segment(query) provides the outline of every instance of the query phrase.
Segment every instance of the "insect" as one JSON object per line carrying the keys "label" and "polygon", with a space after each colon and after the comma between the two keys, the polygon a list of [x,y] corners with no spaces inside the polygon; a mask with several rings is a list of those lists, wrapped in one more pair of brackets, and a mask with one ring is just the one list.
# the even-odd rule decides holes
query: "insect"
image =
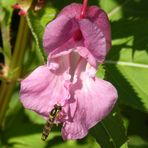
{"label": "insect", "polygon": [[57,118],[59,114],[62,109],[63,108],[59,105],[55,104],[53,109],[51,111],[49,115],[49,117],[45,125],[44,126],[42,136],[41,138],[44,142],[46,140],[49,134],[49,133],[51,130],[54,124],[55,119]]}

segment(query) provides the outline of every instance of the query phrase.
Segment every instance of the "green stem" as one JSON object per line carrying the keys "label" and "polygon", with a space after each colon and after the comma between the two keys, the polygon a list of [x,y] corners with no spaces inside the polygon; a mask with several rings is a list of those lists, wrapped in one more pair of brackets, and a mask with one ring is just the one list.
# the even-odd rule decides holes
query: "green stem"
{"label": "green stem", "polygon": [[1,22],[1,27],[0,25],[1,29],[2,37],[3,41],[2,39],[3,45],[3,52],[5,59],[5,66],[9,66],[9,64],[11,60],[11,52],[10,37],[10,19],[11,17],[9,13],[7,12],[5,12],[4,20]]}
{"label": "green stem", "polygon": [[14,88],[16,84],[16,82],[20,75],[22,62],[23,62],[25,52],[28,39],[29,35],[29,30],[28,26],[24,17],[21,17],[19,27],[16,41],[14,49],[14,52],[12,58],[11,64],[9,70],[9,74],[5,81],[4,79],[1,84],[0,95],[0,126],[2,127],[6,111],[7,111],[8,105],[11,98],[12,93]]}

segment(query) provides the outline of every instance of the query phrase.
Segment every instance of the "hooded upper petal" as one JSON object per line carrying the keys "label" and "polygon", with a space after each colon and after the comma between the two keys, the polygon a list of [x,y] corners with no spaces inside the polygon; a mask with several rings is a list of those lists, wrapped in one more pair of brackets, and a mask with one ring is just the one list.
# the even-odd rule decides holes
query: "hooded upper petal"
{"label": "hooded upper petal", "polygon": [[73,35],[76,30],[77,30],[78,26],[76,20],[75,22],[75,18],[69,18],[66,16],[62,15],[58,17],[54,20],[48,24],[45,30],[43,40],[43,45],[45,49],[45,50],[47,53],[51,52],[55,49],[61,46],[69,40]]}
{"label": "hooded upper petal", "polygon": [[113,107],[116,101],[117,97],[117,92],[116,90],[112,84],[106,81],[92,76],[88,74],[91,70],[91,66],[86,68],[85,70],[86,65],[86,61],[82,60],[77,69],[77,83],[74,84],[73,87],[71,94],[71,98],[72,96],[76,101],[78,105],[74,116],[72,121],[66,121],[63,125],[62,131],[62,135],[64,139],[78,139],[83,138],[87,134],[89,129],[95,125],[104,118],[106,117]]}
{"label": "hooded upper petal", "polygon": [[82,8],[82,4],[73,3],[69,5],[65,7],[64,7],[58,15],[59,16],[64,15],[70,18],[75,18],[79,19],[80,17],[81,12]]}
{"label": "hooded upper petal", "polygon": [[79,21],[80,28],[84,39],[84,44],[85,46],[96,59],[99,63],[102,63],[104,60],[107,53],[106,46],[106,42],[104,34],[102,32],[98,26],[87,19],[83,19]]}
{"label": "hooded upper petal", "polygon": [[96,24],[100,29],[103,33],[105,37],[106,41],[106,46],[107,52],[111,47],[111,30],[109,20],[107,15],[103,10],[96,6],[90,6],[87,12],[86,13],[88,19]]}
{"label": "hooded upper petal", "polygon": [[[106,39],[106,47],[108,51],[111,47],[111,33],[110,24],[108,18],[106,14],[103,10],[96,6],[91,6],[89,7],[88,7],[86,12],[85,19],[87,19],[92,22],[96,24],[100,29],[104,35]],[[73,3],[69,5],[64,8],[63,9],[58,16],[63,15],[67,16],[71,18],[77,18],[77,20],[80,16],[80,15],[82,8],[82,4]]]}
{"label": "hooded upper petal", "polygon": [[[103,11],[99,8],[95,6],[88,7],[85,18],[81,19],[79,18],[82,7],[82,5],[73,3],[73,4],[66,6],[60,13],[54,21],[50,22],[47,26],[45,30],[43,42],[44,47],[46,52],[53,55],[53,54],[57,54],[64,51],[67,51],[72,48],[82,47],[86,47],[90,53],[92,55],[89,56],[94,56],[97,62],[102,63],[111,45],[110,28],[108,19],[104,11]],[[91,65],[94,66],[95,64]]]}
{"label": "hooded upper petal", "polygon": [[49,63],[49,65],[40,66],[36,69],[27,77],[21,82],[21,88],[20,95],[21,101],[23,104],[25,108],[33,110],[38,113],[44,116],[44,117],[48,117],[51,110],[55,104],[59,104],[64,105],[65,101],[66,101],[70,98],[69,89],[69,84],[70,76],[68,73],[69,67],[68,60],[70,60],[66,57],[62,58],[60,57],[55,59],[56,62],[53,61]]}

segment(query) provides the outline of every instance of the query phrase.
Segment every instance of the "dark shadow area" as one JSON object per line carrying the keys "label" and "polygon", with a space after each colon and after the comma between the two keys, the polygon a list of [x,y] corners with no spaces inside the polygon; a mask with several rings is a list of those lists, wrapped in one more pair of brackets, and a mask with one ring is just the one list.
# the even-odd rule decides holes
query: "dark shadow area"
{"label": "dark shadow area", "polygon": [[147,127],[148,123],[148,114],[135,109],[129,108],[125,106],[124,106],[122,110],[122,114],[127,118],[128,118],[129,122],[128,130],[128,134],[129,136],[132,135],[137,135],[141,136],[144,140],[148,141],[148,125]]}
{"label": "dark shadow area", "polygon": [[29,118],[25,115],[24,110],[22,107],[16,114],[13,114],[7,117],[5,124],[5,129],[3,131],[3,137],[5,140],[5,141],[10,138],[19,136],[23,135],[27,135],[35,133],[42,133],[43,125],[35,124],[30,122]]}
{"label": "dark shadow area", "polygon": [[[122,19],[119,19],[121,20],[111,22],[112,35],[112,39],[119,39],[131,36],[133,36],[134,39],[132,48],[134,54],[134,51],[139,50],[144,50],[148,52],[148,28],[147,30],[148,22],[147,18],[148,14],[148,8],[147,10],[148,2],[148,1],[144,0],[124,0],[120,1],[116,0],[116,2],[122,7],[118,10],[120,11],[121,8],[122,12]],[[124,46],[121,46],[121,47],[119,50],[122,48],[124,48]],[[118,12],[119,11],[115,12],[118,13]],[[114,50],[114,45],[113,48]],[[118,54],[120,53],[115,53]],[[126,5],[123,5],[124,4]]]}
{"label": "dark shadow area", "polygon": [[12,51],[13,52],[14,47],[17,35],[18,29],[20,18],[20,16],[18,14],[18,10],[14,10],[12,15],[11,26],[10,31],[11,41],[10,39]]}
{"label": "dark shadow area", "polygon": [[[67,5],[71,4],[72,3],[81,3],[84,1],[80,0],[61,0],[63,1],[59,0],[52,0],[53,6],[59,10],[60,10]],[[89,5],[98,5],[99,1],[98,3],[98,0],[91,0],[90,2],[89,0]]]}
{"label": "dark shadow area", "polygon": [[47,142],[47,146],[46,144],[45,148],[49,148],[49,147],[57,145],[57,146],[62,143],[64,142],[61,136],[55,136],[54,138]]}
{"label": "dark shadow area", "polygon": [[[2,36],[2,32],[0,27],[0,75],[2,74],[1,69],[2,71],[2,65],[1,64],[4,63],[4,57],[1,51],[3,47]],[[0,83],[1,85],[1,80]]]}
{"label": "dark shadow area", "polygon": [[[0,63],[4,63],[4,58],[2,54],[0,52]],[[0,66],[0,70],[2,70],[2,66]]]}
{"label": "dark shadow area", "polygon": [[[141,141],[138,145],[138,142],[134,143],[130,142],[132,141],[130,140],[135,141],[133,138],[133,140],[129,138],[129,147],[132,148],[144,148],[148,147],[148,143],[147,145],[146,143],[148,140],[148,125],[147,127],[148,123],[148,114],[135,109],[129,108],[126,106],[122,106],[122,111],[121,111],[123,116],[127,118],[125,119],[128,119],[129,125],[128,123],[128,128],[127,133],[129,137],[132,136],[130,137],[135,136],[139,136],[142,138],[143,144]],[[144,142],[145,141],[145,144]]]}
{"label": "dark shadow area", "polygon": [[117,147],[118,148],[122,146],[127,140],[125,129],[123,125],[123,122],[121,117],[119,113],[118,104],[116,104],[113,109],[111,113],[105,118],[91,129],[89,133],[96,138],[96,140],[102,147],[103,148],[113,148]]}
{"label": "dark shadow area", "polygon": [[[148,53],[148,30],[147,28],[148,24],[148,20],[146,19],[134,19],[130,20],[126,19],[126,20],[124,19],[114,22],[111,23],[112,27],[112,39],[116,39],[125,38],[131,36],[135,37],[134,38],[133,45],[131,48],[134,50],[146,50]],[[118,49],[125,48],[125,46],[123,45]],[[113,48],[114,50],[114,45]]]}
{"label": "dark shadow area", "polygon": [[125,3],[125,5],[120,9],[122,9],[123,17],[124,18],[132,18],[130,19],[137,18],[147,18],[148,12],[147,5],[148,7],[148,1],[146,0],[124,0],[120,1],[122,0],[118,1],[120,0],[115,0],[118,4],[119,2],[120,7],[121,6]]}
{"label": "dark shadow area", "polygon": [[87,142],[87,137],[85,137],[85,138],[77,140],[77,144],[82,145],[86,144]]}
{"label": "dark shadow area", "polygon": [[132,87],[126,78],[124,78],[124,77],[116,67],[116,66],[112,64],[113,65],[108,65],[104,66],[106,67],[106,80],[110,81],[116,88],[118,92],[118,97],[119,95],[118,99],[119,103],[129,105],[135,108],[141,109],[142,110],[146,110],[143,104],[137,94]]}
{"label": "dark shadow area", "polygon": [[[61,144],[63,144],[69,142],[65,140],[63,140],[62,136],[55,136],[54,138],[49,140],[48,142],[47,140],[47,145],[44,147],[47,148],[51,147],[52,148],[53,146],[57,146],[57,148],[59,144],[60,146],[61,147],[60,143]],[[83,148],[85,144],[85,147],[88,142],[88,138],[90,141],[90,137],[88,136],[87,136],[82,139],[80,139],[76,140],[77,145],[76,143],[76,145],[79,147],[81,147],[82,146]],[[94,143],[93,142],[95,141],[92,141],[92,146]],[[88,148],[89,148],[89,143],[87,147]],[[74,147],[73,144],[72,147]]]}

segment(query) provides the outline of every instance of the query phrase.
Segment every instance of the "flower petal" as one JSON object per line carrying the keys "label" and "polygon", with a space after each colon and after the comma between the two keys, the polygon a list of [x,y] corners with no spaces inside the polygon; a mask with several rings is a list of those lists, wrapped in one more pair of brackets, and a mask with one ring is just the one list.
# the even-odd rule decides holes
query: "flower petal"
{"label": "flower petal", "polygon": [[[61,50],[63,49],[62,47],[60,52],[60,48],[56,49],[55,51],[50,54],[49,53],[48,59],[59,57],[63,55],[68,55],[69,53],[70,59],[70,63],[77,63],[78,58],[80,58],[80,56],[87,60],[87,62],[89,62],[92,66],[96,68],[97,67],[97,63],[95,58],[88,49],[83,46],[76,46],[78,47],[70,48],[67,50]],[[72,54],[75,53],[75,57],[71,57],[70,55]],[[71,64],[70,66],[72,66]]]}
{"label": "flower petal", "polygon": [[47,53],[51,52],[58,47],[61,46],[71,38],[74,33],[78,28],[78,25],[74,18],[71,18],[73,19],[67,17],[67,16],[62,15],[58,17],[54,20],[48,24],[45,30],[43,40],[43,45]]}
{"label": "flower petal", "polygon": [[49,58],[53,57],[52,58],[58,57],[62,55],[68,54],[73,50],[80,46],[83,47],[84,47],[84,45],[82,40],[78,41],[76,41],[72,38],[66,42],[61,46],[55,49],[53,52],[49,53]]}
{"label": "flower petal", "polygon": [[[59,104],[64,105],[65,101],[70,97],[68,85],[69,85],[70,76],[68,73],[69,66],[68,59],[69,58],[64,57],[60,57],[56,59],[57,63],[60,63],[58,69],[54,69],[53,66],[50,66],[49,69],[46,65],[42,66],[41,66],[36,69],[26,78],[21,82],[21,90],[20,95],[21,101],[23,104],[25,108],[33,110],[38,113],[45,117],[47,117],[49,116],[49,112],[52,110],[54,105],[58,103]],[[55,64],[51,63],[49,64],[53,65]]]}
{"label": "flower petal", "polygon": [[86,59],[88,63],[92,65],[92,66],[96,68],[97,66],[97,64],[96,60],[89,50],[87,48],[80,46],[79,46],[73,50],[76,52],[85,59]]}
{"label": "flower petal", "polygon": [[70,18],[78,18],[79,20],[82,7],[82,4],[73,3],[67,6],[62,9],[58,16],[64,15]]}
{"label": "flower petal", "polygon": [[90,8],[89,6],[87,13],[86,11],[87,15],[86,13],[88,19],[93,22],[100,28],[104,35],[106,39],[107,43],[107,47],[106,47],[108,51],[111,47],[111,31],[109,21],[107,15],[103,10],[96,6],[91,6]]}
{"label": "flower petal", "polygon": [[104,118],[106,117],[113,107],[117,99],[117,92],[113,85],[110,83],[101,79],[95,77],[91,77],[88,75],[88,71],[89,71],[91,67],[87,67],[87,69],[85,69],[86,63],[83,59],[77,70],[78,80],[77,78],[77,83],[74,84],[73,89],[73,93],[72,97],[77,101],[77,108],[75,114],[73,118],[73,121],[67,121],[63,124],[62,135],[64,139],[80,139],[87,135],[89,129],[95,125]]}
{"label": "flower petal", "polygon": [[[86,15],[86,19],[87,19],[94,23],[100,28],[104,35],[106,39],[107,43],[106,47],[108,51],[111,47],[111,31],[109,22],[108,18],[106,14],[103,10],[96,6],[91,6],[87,8]],[[79,19],[82,8],[82,4],[73,3],[63,8],[58,16],[63,15],[64,15],[70,18],[75,18]]]}
{"label": "flower petal", "polygon": [[96,59],[99,63],[102,63],[104,60],[107,53],[106,44],[106,40],[104,35],[98,26],[90,21],[86,19],[83,19],[79,21],[80,28],[83,36],[84,38],[84,42],[85,46]]}

